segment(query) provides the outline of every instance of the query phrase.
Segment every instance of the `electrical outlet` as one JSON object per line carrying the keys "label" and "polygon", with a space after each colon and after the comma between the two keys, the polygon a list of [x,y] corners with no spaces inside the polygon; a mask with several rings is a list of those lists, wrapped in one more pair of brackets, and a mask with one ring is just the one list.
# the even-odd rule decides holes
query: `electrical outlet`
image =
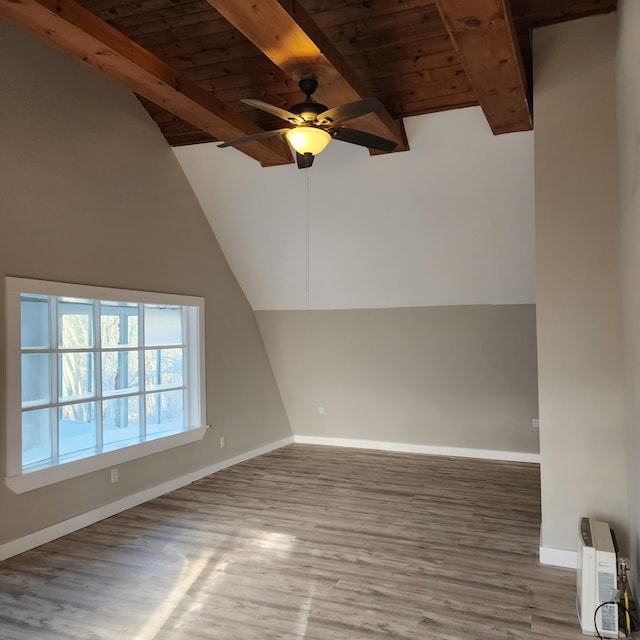
{"label": "electrical outlet", "polygon": [[118,468],[113,468],[110,473],[111,475],[111,483],[117,483],[118,481]]}
{"label": "electrical outlet", "polygon": [[225,448],[225,444],[226,444],[224,435],[223,437],[222,435],[220,438],[220,448]]}
{"label": "electrical outlet", "polygon": [[322,406],[318,406],[318,414],[321,415],[325,415],[326,413],[325,408]]}
{"label": "electrical outlet", "polygon": [[539,429],[539,419],[532,419],[532,427],[535,429]]}

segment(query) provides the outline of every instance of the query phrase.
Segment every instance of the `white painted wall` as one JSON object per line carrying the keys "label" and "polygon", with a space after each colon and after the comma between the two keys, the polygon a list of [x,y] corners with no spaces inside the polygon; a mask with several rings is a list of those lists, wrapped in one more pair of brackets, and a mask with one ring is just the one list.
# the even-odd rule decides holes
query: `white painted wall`
{"label": "white painted wall", "polygon": [[[370,308],[482,304],[534,303],[534,245],[533,134],[529,132],[493,137],[480,108],[473,108],[405,119],[411,151],[372,158],[364,148],[333,141],[308,172],[310,207],[310,309]],[[265,169],[235,149],[218,149],[214,143],[178,148],[174,150],[248,299],[255,310],[306,309],[305,173],[293,165]]]}
{"label": "white painted wall", "polygon": [[640,279],[640,77],[637,64],[640,60],[640,3],[636,0],[618,0],[619,34],[617,57],[617,83],[619,168],[622,251],[622,264],[625,334],[625,357],[629,487],[629,512],[631,558],[634,578],[637,588],[640,569],[640,507],[637,500],[640,495],[640,290],[638,286]]}
{"label": "white painted wall", "polygon": [[535,173],[536,221],[536,271],[542,513],[542,547],[576,551],[578,517],[586,515],[607,521],[614,527],[625,550],[627,535],[627,483],[625,449],[623,355],[620,272],[615,90],[614,73],[616,17],[615,13],[541,28],[534,35]]}

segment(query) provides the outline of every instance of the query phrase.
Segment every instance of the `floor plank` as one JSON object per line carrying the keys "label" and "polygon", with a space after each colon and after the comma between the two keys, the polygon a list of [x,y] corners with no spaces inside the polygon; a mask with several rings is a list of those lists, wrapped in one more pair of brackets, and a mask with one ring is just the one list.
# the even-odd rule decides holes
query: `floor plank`
{"label": "floor plank", "polygon": [[391,640],[493,640],[500,637],[516,640],[582,639],[575,612],[575,571],[541,567],[537,561],[540,513],[539,469],[536,465],[299,445],[292,445],[221,472],[0,564],[0,637],[4,640],[60,639],[75,640],[238,640],[296,638],[324,640],[386,639]]}

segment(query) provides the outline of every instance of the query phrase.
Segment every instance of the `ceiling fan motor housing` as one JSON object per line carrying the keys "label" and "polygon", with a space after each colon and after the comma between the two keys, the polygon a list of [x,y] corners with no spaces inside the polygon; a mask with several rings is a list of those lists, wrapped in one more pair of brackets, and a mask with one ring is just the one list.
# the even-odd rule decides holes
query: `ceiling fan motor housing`
{"label": "ceiling fan motor housing", "polygon": [[289,111],[303,118],[307,122],[316,122],[317,116],[329,109],[326,105],[309,100],[295,105],[289,108]]}
{"label": "ceiling fan motor housing", "polygon": [[317,120],[317,116],[328,109],[327,106],[314,101],[311,97],[318,87],[318,82],[314,75],[302,76],[298,83],[301,92],[305,94],[306,98],[304,102],[296,104],[289,108],[289,111],[302,118],[305,122],[312,123]]}

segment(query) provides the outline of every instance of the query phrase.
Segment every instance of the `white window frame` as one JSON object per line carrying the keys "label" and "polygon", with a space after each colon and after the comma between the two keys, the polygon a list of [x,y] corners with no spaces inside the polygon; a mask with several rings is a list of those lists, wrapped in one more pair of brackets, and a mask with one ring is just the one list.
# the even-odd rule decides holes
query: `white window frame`
{"label": "white window frame", "polygon": [[[5,485],[15,493],[21,493],[62,481],[200,440],[204,437],[208,428],[206,421],[204,299],[200,297],[163,293],[138,291],[10,277],[5,277],[7,334],[6,352],[7,382],[7,460]],[[191,392],[187,399],[192,424],[185,425],[183,431],[169,435],[155,434],[128,445],[87,454],[46,465],[40,465],[35,470],[23,470],[22,461],[21,332],[21,294],[28,294],[147,304],[175,305],[194,308],[187,313],[184,327],[185,343],[188,354],[184,375]]]}

